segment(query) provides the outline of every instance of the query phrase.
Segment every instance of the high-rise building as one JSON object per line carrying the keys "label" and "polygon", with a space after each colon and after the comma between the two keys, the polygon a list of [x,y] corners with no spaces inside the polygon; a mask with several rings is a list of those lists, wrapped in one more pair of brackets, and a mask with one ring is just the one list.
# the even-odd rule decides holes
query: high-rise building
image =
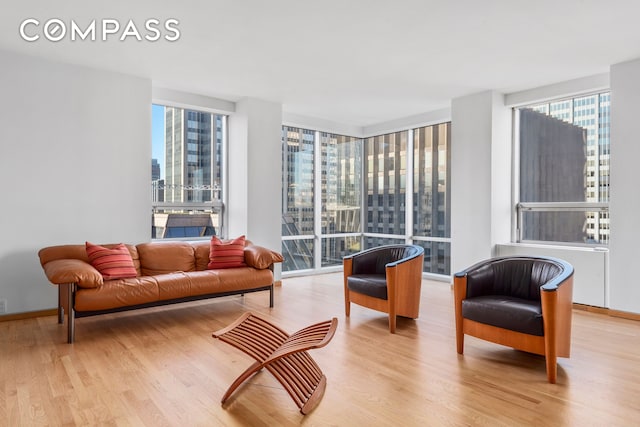
{"label": "high-rise building", "polygon": [[[519,131],[520,135],[520,201],[525,202],[586,202],[586,190],[585,167],[586,163],[585,148],[587,130],[557,118],[529,109],[520,109]],[[525,240],[546,241],[585,242],[587,238],[585,223],[585,213],[577,211],[559,214],[539,213],[530,213],[524,216],[522,226]]]}
{"label": "high-rise building", "polygon": [[151,168],[152,176],[152,181],[156,181],[160,180],[161,174],[160,164],[159,163],[157,159],[153,158],[152,161],[152,170]]}
{"label": "high-rise building", "polygon": [[152,214],[152,238],[197,237],[214,235],[220,232],[220,212],[212,202],[220,200],[223,142],[225,131],[225,116],[173,107],[164,106],[165,146],[165,179],[160,179],[160,166],[155,158],[152,163],[152,200],[164,205],[155,208]]}
{"label": "high-rise building", "polygon": [[330,236],[343,233],[361,233],[361,216],[362,148],[362,139],[359,138],[320,132],[320,144],[322,169],[320,174],[321,184],[321,233],[329,236],[322,239],[322,267],[334,265],[341,265],[343,257],[361,249],[361,237],[351,236]]}
{"label": "high-rise building", "polygon": [[224,116],[203,112],[171,107],[165,107],[165,201],[174,203],[205,202],[212,201],[216,196],[215,191],[219,188],[221,175],[217,160],[221,157],[222,143],[222,132]]}
{"label": "high-rise building", "polygon": [[[282,230],[282,236],[314,235],[314,169],[315,131],[291,127],[283,126],[283,172],[282,201],[283,205]],[[313,239],[299,239],[283,244],[283,252],[285,256],[283,270],[297,270],[313,268],[314,254]]]}
{"label": "high-rise building", "polygon": [[[369,233],[404,236],[406,232],[405,216],[406,178],[408,138],[408,131],[400,132],[372,137],[365,139],[365,157],[364,168],[366,205],[367,213],[365,231]],[[390,242],[382,237],[368,237],[366,247],[373,247]]]}
{"label": "high-rise building", "polygon": [[[450,241],[439,239],[451,239],[451,227],[450,214],[451,210],[450,183],[451,176],[450,165],[451,122],[418,128],[413,130],[413,165],[413,228],[414,244],[419,244],[425,249],[424,260],[425,271],[438,274],[450,275],[451,245]],[[424,237],[433,238],[437,240],[422,239]]]}
{"label": "high-rise building", "polygon": [[164,181],[161,177],[161,170],[160,165],[157,159],[153,158],[152,161],[151,177],[152,181],[152,202],[164,202]]}
{"label": "high-rise building", "polygon": [[[450,231],[449,162],[450,122],[417,129],[372,137],[364,139],[292,127],[283,126],[283,220],[282,225],[284,262],[282,271],[289,271],[341,265],[344,256],[364,249],[386,244],[404,243],[409,233],[416,243],[425,248],[425,266],[430,273],[449,274],[450,258]],[[411,209],[413,224],[407,225],[407,209]],[[410,153],[410,134],[414,139],[414,152]],[[407,185],[412,182],[410,197],[407,193]],[[414,209],[406,207],[411,199]],[[407,175],[412,170],[413,179]],[[409,164],[411,158],[415,164]]]}
{"label": "high-rise building", "polygon": [[[364,163],[366,206],[366,232],[371,234],[365,237],[365,249],[385,244],[404,243],[404,234],[413,235],[413,243],[420,245],[425,249],[424,263],[425,271],[437,274],[450,274],[450,243],[443,239],[450,239],[450,177],[449,164],[450,122],[415,129],[367,138],[365,142]],[[406,224],[407,214],[407,191],[411,191],[412,207],[411,224]],[[412,187],[407,187],[407,170],[411,157],[413,158],[413,178]],[[413,135],[413,156],[409,156],[409,138]],[[430,238],[440,239],[435,241]]]}
{"label": "high-rise building", "polygon": [[[577,132],[584,131],[580,150],[576,149],[575,156],[568,162],[572,162],[578,158],[582,169],[581,174],[582,192],[580,197],[573,195],[572,200],[566,199],[562,201],[598,202],[605,203],[609,201],[610,143],[610,114],[611,96],[609,92],[605,92],[529,106],[525,108],[554,118],[580,128]],[[584,220],[581,224],[585,237],[580,242],[603,244],[609,244],[609,212],[603,212],[595,211],[582,214]],[[554,144],[562,144],[562,140],[556,139]],[[559,164],[560,160],[555,160],[559,167],[567,167]],[[555,236],[552,240],[557,240],[559,236]],[[548,231],[546,237],[551,237]]]}

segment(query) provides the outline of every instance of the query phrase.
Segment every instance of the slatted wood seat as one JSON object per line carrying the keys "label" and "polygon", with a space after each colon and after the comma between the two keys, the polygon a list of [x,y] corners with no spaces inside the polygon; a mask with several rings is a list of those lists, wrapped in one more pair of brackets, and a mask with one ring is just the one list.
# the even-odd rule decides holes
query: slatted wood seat
{"label": "slatted wood seat", "polygon": [[319,367],[306,350],[324,347],[330,342],[337,328],[337,318],[314,324],[300,330],[291,335],[265,319],[251,312],[246,312],[229,326],[213,333],[213,337],[221,340],[241,350],[257,360],[234,381],[221,399],[222,405],[243,382],[263,368],[267,369],[284,387],[300,409],[301,414],[308,414],[320,402],[326,387],[326,378]]}

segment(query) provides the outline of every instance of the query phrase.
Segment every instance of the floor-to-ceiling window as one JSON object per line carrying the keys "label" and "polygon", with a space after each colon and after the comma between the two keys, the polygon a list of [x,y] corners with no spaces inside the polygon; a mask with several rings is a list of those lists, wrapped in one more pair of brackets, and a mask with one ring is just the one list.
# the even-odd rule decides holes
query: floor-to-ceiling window
{"label": "floor-to-ceiling window", "polygon": [[425,247],[425,272],[441,275],[450,275],[450,157],[450,123],[442,123],[363,139],[306,129],[283,126],[283,252],[285,259],[283,271],[317,270],[322,268],[342,265],[342,257],[361,250],[385,244],[412,243]]}
{"label": "floor-to-ceiling window", "polygon": [[366,138],[364,146],[364,170],[365,179],[364,202],[366,217],[364,232],[365,236],[365,249],[386,244],[405,243],[406,227],[406,215],[408,140],[408,131],[394,133]]}
{"label": "floor-to-ceiling window", "polygon": [[413,129],[414,152],[413,161],[413,243],[425,247],[425,270],[432,273],[450,275],[451,235],[450,213],[451,209],[450,186],[450,122],[436,125]]}
{"label": "floor-to-ceiling window", "polygon": [[361,250],[362,162],[362,140],[357,138],[320,132],[321,162],[320,178],[321,182],[321,203],[319,207],[321,214],[321,267],[342,265],[342,257]]}
{"label": "floor-to-ceiling window", "polygon": [[315,152],[316,132],[311,130],[289,127],[285,126],[282,133],[283,149],[283,172],[282,189],[283,193],[282,226],[283,243],[282,248],[285,260],[283,264],[283,271],[303,270],[314,268],[315,247],[315,213],[314,209],[315,193]]}

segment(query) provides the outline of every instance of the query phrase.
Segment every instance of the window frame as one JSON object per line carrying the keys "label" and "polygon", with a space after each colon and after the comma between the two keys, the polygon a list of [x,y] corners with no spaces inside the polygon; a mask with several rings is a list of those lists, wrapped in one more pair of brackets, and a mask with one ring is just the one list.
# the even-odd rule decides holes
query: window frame
{"label": "window frame", "polygon": [[[434,261],[429,263],[431,266],[440,265],[439,260],[446,260],[446,273],[424,271],[423,276],[438,280],[449,280],[451,273],[451,237],[449,228],[449,236],[436,236],[414,235],[413,215],[414,181],[414,135],[416,130],[427,127],[435,127],[446,124],[448,132],[447,139],[446,166],[448,175],[447,184],[450,197],[451,185],[450,179],[451,167],[451,118],[425,123],[420,123],[390,132],[361,137],[356,137],[314,128],[283,123],[283,136],[285,128],[304,129],[316,132],[314,151],[314,210],[315,214],[313,235],[309,234],[292,236],[282,236],[282,244],[292,244],[291,241],[311,242],[313,246],[313,261],[310,268],[299,270],[282,270],[282,277],[291,277],[313,273],[339,271],[343,265],[322,266],[323,245],[332,239],[349,238],[359,239],[359,249],[367,249],[367,239],[378,239],[378,243],[384,241],[408,244],[427,245],[431,246]],[[361,175],[360,184],[361,205],[360,210],[360,232],[323,234],[321,221],[322,215],[322,164],[324,160],[321,147],[322,133],[343,136],[360,140]],[[367,231],[368,214],[367,173],[369,159],[365,156],[367,140],[390,134],[398,134],[406,132],[406,155],[404,159],[404,174],[400,174],[399,179],[404,179],[405,192],[404,229],[404,234],[385,234],[384,230],[374,231]],[[283,150],[287,148],[283,139]],[[442,251],[442,245],[449,245]],[[283,193],[283,201],[288,196]],[[394,166],[401,168],[402,164]],[[451,215],[450,208],[447,213]],[[371,161],[377,162],[378,158]]]}
{"label": "window frame", "polygon": [[[175,237],[158,238],[153,236],[153,214],[158,210],[166,210],[175,209],[187,212],[202,212],[216,214],[219,222],[214,234],[220,238],[226,238],[228,220],[226,207],[228,202],[228,155],[229,133],[229,118],[232,113],[198,105],[187,105],[183,103],[164,100],[152,99],[151,106],[169,107],[183,110],[195,111],[222,117],[221,131],[220,162],[219,166],[221,183],[217,187],[211,188],[212,193],[212,202],[161,202],[154,199],[154,180],[151,181],[152,191],[151,203],[152,223],[151,241],[186,241],[207,240],[211,239],[212,235],[197,236]],[[216,163],[218,158],[216,150],[211,149],[211,161],[212,165]],[[217,127],[211,127],[212,142],[218,138]],[[166,163],[160,165],[166,174]],[[215,192],[218,192],[219,196],[215,198]],[[162,138],[165,145],[166,139]],[[187,121],[186,115],[183,120]],[[150,125],[153,127],[153,120]]]}
{"label": "window frame", "polygon": [[[520,126],[518,110],[529,107],[533,107],[548,103],[549,108],[546,114],[550,116],[551,105],[567,101],[571,102],[573,112],[575,112],[575,101],[579,99],[594,96],[609,95],[609,117],[608,121],[609,131],[609,143],[606,153],[600,152],[600,126],[596,130],[596,147],[598,147],[598,157],[605,154],[611,156],[610,136],[611,89],[606,87],[583,91],[561,96],[545,98],[511,105],[512,115],[513,174],[512,179],[513,187],[514,215],[512,239],[515,243],[534,244],[553,246],[580,247],[609,247],[610,234],[606,242],[573,242],[550,240],[540,240],[526,239],[523,227],[524,221],[523,217],[528,212],[540,213],[547,212],[588,212],[603,213],[607,215],[610,222],[609,209],[609,201],[604,202],[598,201],[572,202],[568,201],[558,202],[521,202],[520,197],[521,172],[520,167]],[[588,191],[586,185],[589,170],[585,170],[585,192]],[[597,104],[595,114],[599,116],[599,107]],[[585,167],[589,161],[589,157],[586,153]],[[596,188],[596,193],[600,195],[600,189]],[[566,122],[572,124],[575,119],[574,114],[572,122]],[[596,172],[600,172],[600,163]],[[609,158],[609,174],[610,172],[610,156]]]}

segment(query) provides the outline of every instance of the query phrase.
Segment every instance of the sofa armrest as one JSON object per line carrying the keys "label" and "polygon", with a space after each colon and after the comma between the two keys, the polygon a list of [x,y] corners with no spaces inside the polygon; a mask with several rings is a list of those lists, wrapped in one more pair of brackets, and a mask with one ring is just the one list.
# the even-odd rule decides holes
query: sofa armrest
{"label": "sofa armrest", "polygon": [[249,266],[260,270],[269,268],[273,263],[282,262],[284,259],[282,255],[269,249],[255,245],[249,245],[244,248],[244,253],[245,263]]}
{"label": "sofa armrest", "polygon": [[92,266],[88,263],[77,259],[59,259],[50,261],[43,265],[44,272],[50,282],[57,285],[76,283],[78,286],[86,288],[94,288],[103,284],[103,276]]}

